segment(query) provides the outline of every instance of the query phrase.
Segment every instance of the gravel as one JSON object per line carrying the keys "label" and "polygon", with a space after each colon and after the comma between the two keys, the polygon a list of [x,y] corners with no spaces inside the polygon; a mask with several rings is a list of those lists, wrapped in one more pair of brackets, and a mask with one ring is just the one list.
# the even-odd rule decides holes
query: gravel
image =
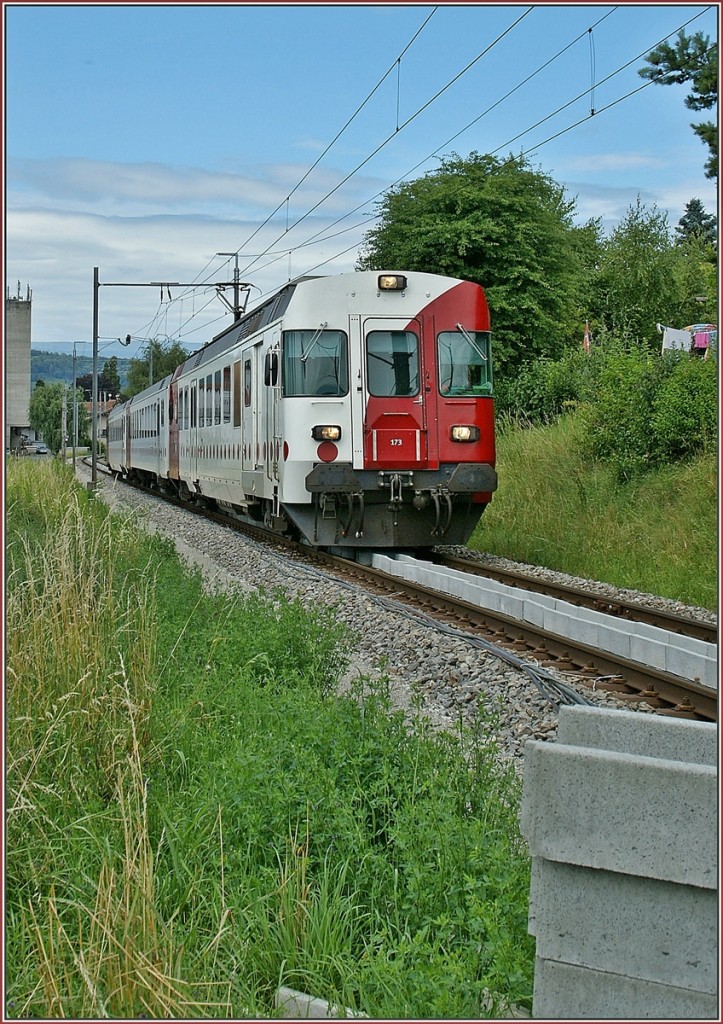
{"label": "gravel", "polygon": [[[202,518],[142,493],[98,473],[98,495],[116,511],[131,511],[147,529],[164,532],[173,539],[180,556],[189,564],[199,567],[208,589],[233,588],[242,591],[263,590],[270,594],[281,591],[310,605],[331,604],[351,631],[350,665],[339,687],[343,692],[355,679],[387,677],[393,706],[408,714],[423,713],[437,729],[455,730],[479,722],[480,707],[493,712],[484,727],[495,732],[502,757],[510,759],[519,774],[522,770],[524,745],[527,739],[554,740],[557,726],[557,708],[540,692],[531,676],[494,655],[474,648],[464,638],[439,631],[387,599],[378,600],[357,586],[351,586],[303,563],[300,557],[287,557]],[[549,670],[554,677],[567,683],[592,704],[652,713],[646,703],[624,703],[577,675]],[[465,555],[508,566],[516,563],[462,549]],[[578,584],[612,595],[619,592],[608,586],[579,579]],[[89,468],[79,463],[77,473],[82,482],[90,481]],[[676,605],[650,595],[633,595],[637,599]],[[541,575],[550,572],[525,565],[525,570]],[[684,610],[702,612],[701,618],[712,615],[706,610]],[[554,572],[553,577],[570,579]]]}

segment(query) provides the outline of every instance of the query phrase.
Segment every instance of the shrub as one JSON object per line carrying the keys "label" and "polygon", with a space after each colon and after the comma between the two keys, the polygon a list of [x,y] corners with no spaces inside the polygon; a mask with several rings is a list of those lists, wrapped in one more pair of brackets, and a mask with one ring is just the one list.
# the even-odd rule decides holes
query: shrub
{"label": "shrub", "polygon": [[651,424],[656,462],[661,463],[689,458],[697,454],[715,451],[717,439],[717,366],[714,362],[684,357],[675,361],[669,376],[662,383],[655,400]]}

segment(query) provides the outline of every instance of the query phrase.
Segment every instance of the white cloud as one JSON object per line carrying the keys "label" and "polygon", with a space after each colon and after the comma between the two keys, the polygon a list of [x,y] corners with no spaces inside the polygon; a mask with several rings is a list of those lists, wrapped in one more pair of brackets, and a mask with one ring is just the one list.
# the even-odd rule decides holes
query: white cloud
{"label": "white cloud", "polygon": [[[117,163],[80,159],[13,160],[8,163],[8,202],[10,206],[37,205],[49,206],[61,205],[64,209],[122,213],[128,215],[170,213],[222,213],[226,216],[266,214],[286,201],[305,172],[303,165],[290,163],[256,168],[245,174],[191,167],[174,167],[157,163]],[[315,205],[336,188],[344,176],[342,172],[317,168],[292,196],[289,213],[294,217]],[[337,190],[325,204],[325,209],[340,212],[369,195],[377,186],[368,179],[355,178]]]}

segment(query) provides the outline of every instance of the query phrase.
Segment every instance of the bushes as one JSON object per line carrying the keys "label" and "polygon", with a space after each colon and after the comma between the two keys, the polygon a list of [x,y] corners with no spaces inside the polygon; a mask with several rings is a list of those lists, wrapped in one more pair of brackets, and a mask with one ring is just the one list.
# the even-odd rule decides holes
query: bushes
{"label": "bushes", "polygon": [[599,377],[595,401],[587,404],[584,415],[587,428],[582,443],[582,454],[607,461],[614,467],[620,480],[631,479],[643,471],[709,451],[715,442],[717,411],[717,379],[715,363],[673,356],[662,359],[635,350],[610,360]]}
{"label": "bushes", "polygon": [[717,435],[717,363],[689,357],[685,354],[666,354],[665,358],[641,347],[625,347],[609,338],[604,349],[598,348],[588,355],[580,349],[569,353],[558,361],[542,360],[527,365],[514,380],[503,384],[498,393],[498,411],[525,425],[549,423],[565,411],[580,405],[586,425],[580,446],[583,457],[605,461],[613,467],[619,480],[628,480],[647,470],[713,450]]}

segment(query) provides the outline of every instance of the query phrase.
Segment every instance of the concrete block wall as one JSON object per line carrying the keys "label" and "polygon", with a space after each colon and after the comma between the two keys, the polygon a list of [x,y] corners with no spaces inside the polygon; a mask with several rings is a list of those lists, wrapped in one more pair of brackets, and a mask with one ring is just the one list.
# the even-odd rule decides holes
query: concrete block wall
{"label": "concrete block wall", "polygon": [[450,594],[474,604],[529,623],[557,634],[691,680],[698,678],[703,685],[717,690],[718,682],[716,645],[645,624],[636,624],[635,633],[619,618],[594,610],[582,608],[559,599],[540,594],[527,595],[519,589],[493,580],[477,577],[456,570],[444,569],[422,560],[403,555],[391,556],[375,553],[371,565],[381,570]]}
{"label": "concrete block wall", "polygon": [[533,741],[526,743],[521,825],[532,855],[529,932],[537,938],[533,1017],[557,1019],[718,1019],[718,846],[717,725],[632,712],[578,706],[561,708],[557,743]]}

